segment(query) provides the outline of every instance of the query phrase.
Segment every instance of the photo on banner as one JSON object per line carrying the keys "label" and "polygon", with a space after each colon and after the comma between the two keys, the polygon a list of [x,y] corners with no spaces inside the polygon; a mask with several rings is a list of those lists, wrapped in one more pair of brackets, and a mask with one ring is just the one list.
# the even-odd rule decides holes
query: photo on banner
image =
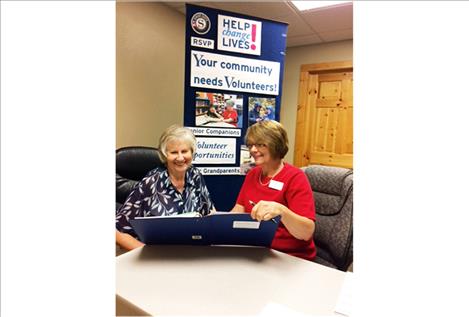
{"label": "photo on banner", "polygon": [[197,90],[195,100],[195,126],[200,127],[238,128],[243,128],[243,95],[238,95],[198,91]]}
{"label": "photo on banner", "polygon": [[255,161],[253,157],[251,155],[247,146],[243,144],[240,148],[240,174],[242,175],[246,175],[251,169],[255,167]]}
{"label": "photo on banner", "polygon": [[263,121],[275,120],[275,98],[251,97],[249,97],[248,118],[249,118],[248,123],[249,126],[258,122]]}

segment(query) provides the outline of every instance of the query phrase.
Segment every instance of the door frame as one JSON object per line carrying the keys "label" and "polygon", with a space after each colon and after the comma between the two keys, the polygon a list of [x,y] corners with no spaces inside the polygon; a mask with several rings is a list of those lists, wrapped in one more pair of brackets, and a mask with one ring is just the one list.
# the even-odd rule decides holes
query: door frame
{"label": "door frame", "polygon": [[294,165],[300,167],[308,165],[309,158],[307,153],[301,153],[299,147],[302,145],[305,149],[309,149],[311,145],[310,139],[304,137],[310,135],[312,126],[311,124],[304,124],[303,127],[298,127],[298,118],[304,118],[306,123],[307,122],[311,123],[311,111],[306,111],[309,103],[312,98],[317,99],[318,87],[309,86],[308,79],[310,75],[316,75],[324,73],[332,72],[353,71],[353,61],[348,60],[346,61],[327,62],[301,65],[300,72],[300,79],[298,95],[296,126],[295,136],[294,159]]}

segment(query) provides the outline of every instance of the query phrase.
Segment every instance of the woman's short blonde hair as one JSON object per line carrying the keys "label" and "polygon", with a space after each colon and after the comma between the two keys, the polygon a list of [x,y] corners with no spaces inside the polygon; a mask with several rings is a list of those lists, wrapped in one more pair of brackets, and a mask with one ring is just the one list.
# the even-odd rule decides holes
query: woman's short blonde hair
{"label": "woman's short blonde hair", "polygon": [[287,133],[285,129],[279,122],[272,120],[268,121],[261,121],[249,127],[246,133],[245,140],[246,144],[264,144],[268,147],[269,151],[273,158],[278,159],[284,158],[288,151],[288,138]]}
{"label": "woman's short blonde hair", "polygon": [[167,154],[166,152],[167,144],[173,141],[185,142],[190,148],[192,156],[196,153],[196,139],[194,135],[190,129],[177,125],[172,125],[165,130],[162,134],[159,140],[158,150],[159,149],[158,153],[159,157],[163,164],[167,165]]}

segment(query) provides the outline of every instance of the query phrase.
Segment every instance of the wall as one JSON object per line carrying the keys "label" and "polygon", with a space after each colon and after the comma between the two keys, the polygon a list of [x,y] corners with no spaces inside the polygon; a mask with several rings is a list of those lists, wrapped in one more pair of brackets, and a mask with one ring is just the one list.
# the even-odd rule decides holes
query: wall
{"label": "wall", "polygon": [[325,44],[296,47],[287,48],[286,55],[283,88],[283,92],[281,106],[281,122],[285,127],[288,133],[290,148],[285,159],[288,162],[293,163],[295,139],[296,115],[298,100],[298,90],[300,75],[300,67],[304,64],[310,64],[337,61],[353,60],[353,40],[334,42]]}
{"label": "wall", "polygon": [[185,28],[185,16],[178,12],[159,3],[148,2],[144,3],[116,3],[116,147],[135,145],[157,146],[159,136],[167,126],[174,123],[183,124],[183,119]]}

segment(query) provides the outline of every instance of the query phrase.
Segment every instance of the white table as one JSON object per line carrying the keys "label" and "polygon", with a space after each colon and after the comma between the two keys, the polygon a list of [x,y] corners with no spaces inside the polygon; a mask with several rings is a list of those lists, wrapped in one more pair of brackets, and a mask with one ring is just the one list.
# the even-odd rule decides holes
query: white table
{"label": "white table", "polygon": [[270,249],[245,247],[175,246],[145,246],[116,257],[116,315],[257,315],[270,303],[281,304],[297,312],[315,315],[334,315],[334,309],[344,278],[345,272],[333,269]]}

